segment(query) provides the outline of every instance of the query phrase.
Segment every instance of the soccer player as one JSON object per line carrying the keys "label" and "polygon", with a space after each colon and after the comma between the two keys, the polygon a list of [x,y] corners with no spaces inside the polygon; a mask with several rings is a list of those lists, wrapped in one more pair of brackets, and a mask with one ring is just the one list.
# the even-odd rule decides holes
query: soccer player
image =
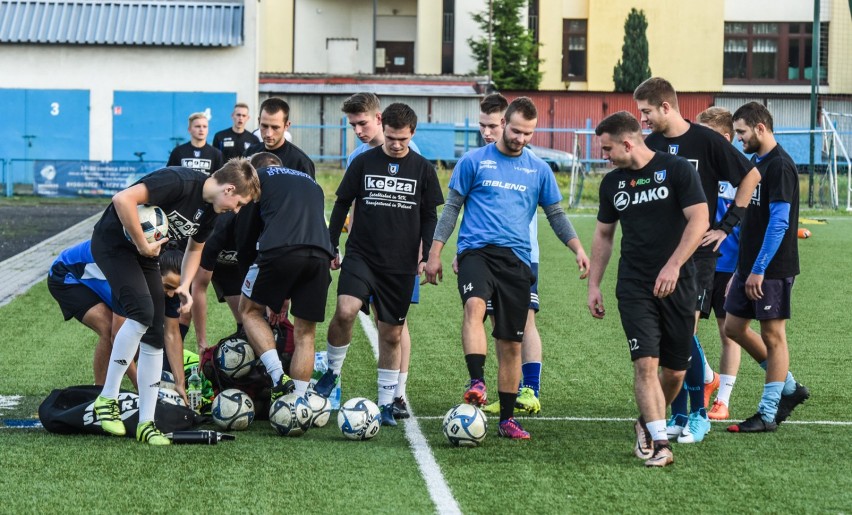
{"label": "soccer player", "polygon": [[201,172],[208,176],[214,171],[220,169],[225,162],[221,152],[206,142],[208,131],[208,120],[205,114],[198,112],[190,115],[188,131],[190,135],[190,141],[174,148],[170,155],[166,166],[179,166],[196,170]]}
{"label": "soccer player", "polygon": [[338,382],[344,360],[350,344],[353,325],[359,310],[369,313],[371,299],[378,318],[379,348],[377,382],[382,425],[397,426],[392,408],[400,371],[402,331],[409,307],[416,278],[422,271],[437,219],[437,206],[443,204],[443,196],[434,167],[424,158],[409,148],[409,143],[416,130],[417,115],[408,105],[395,103],[386,107],[381,116],[384,143],[363,153],[354,159],[348,168],[336,192],[337,197],[328,228],[333,247],[337,248],[342,227],[351,205],[355,201],[355,212],[342,263],[337,252],[332,268],[341,268],[336,308],[328,330],[327,346],[329,369],[314,386],[317,393],[327,397]]}
{"label": "soccer player", "polygon": [[[357,156],[384,143],[384,133],[382,125],[381,110],[379,98],[373,93],[366,92],[353,95],[343,102],[342,110],[347,117],[348,122],[353,129],[356,136],[362,143],[353,150],[348,157],[347,168]],[[393,400],[392,411],[395,419],[406,419],[410,416],[406,400],[406,388],[410,365],[411,340],[407,316],[402,328],[400,343],[400,369],[398,381]],[[419,304],[420,277],[414,277],[414,289],[411,300],[411,304]],[[409,150],[419,153],[419,149],[412,139],[408,144]],[[354,216],[350,215],[348,225],[354,220]],[[374,308],[374,316],[378,312]],[[378,327],[378,317],[375,323]]]}
{"label": "soccer player", "polygon": [[[775,431],[778,425],[789,417],[794,408],[810,397],[808,388],[796,382],[789,370],[789,355],[786,334],[786,321],[791,315],[791,295],[795,276],[799,274],[798,242],[799,191],[798,172],[793,160],[777,142],[773,133],[773,119],[766,107],[756,102],[750,102],[740,107],[733,115],[734,129],[746,153],[754,154],[752,160],[761,174],[760,186],[751,200],[742,223],[737,269],[732,279],[724,307],[726,311],[725,333],[745,349],[766,371],[764,388],[757,413],[744,421],[728,427],[729,432],[762,432]],[[760,337],[746,330],[753,319],[760,322]]]}
{"label": "soccer player", "polygon": [[[98,335],[93,361],[95,385],[104,385],[112,346],[112,333],[123,323],[123,317],[114,314],[114,303],[111,289],[95,261],[91,251],[91,241],[88,240],[62,251],[53,263],[48,275],[47,284],[49,291],[59,305],[66,321],[75,318]],[[180,264],[183,253],[176,249],[166,249],[160,257],[160,272],[166,299],[166,316],[173,318],[176,326],[177,310],[173,307],[174,291],[180,283]],[[128,376],[136,386],[136,364],[130,363],[127,372]],[[172,367],[183,371],[182,356],[177,361],[171,362]],[[182,387],[178,391],[185,399],[185,393]],[[173,359],[174,354],[167,352],[167,357]],[[176,380],[176,384],[183,384]]]}
{"label": "soccer player", "polygon": [[500,403],[499,436],[516,439],[530,439],[529,435],[513,417],[521,369],[521,344],[528,317],[530,287],[535,279],[530,268],[530,236],[529,225],[538,205],[543,206],[551,226],[561,241],[575,253],[582,279],[588,274],[589,261],[572,225],[560,206],[561,196],[554,176],[548,165],[525,148],[532,137],[537,123],[537,109],[528,97],[519,97],[510,104],[505,113],[505,127],[502,137],[495,143],[470,151],[461,158],[453,171],[447,201],[436,230],[426,269],[427,281],[435,285],[442,276],[441,251],[452,234],[462,205],[464,210],[458,237],[458,286],[464,309],[462,341],[470,382],[463,397],[466,403],[482,406],[487,402],[484,367],[488,345],[484,325],[487,301],[491,299],[494,310],[494,328],[492,334],[499,347],[498,392]]}
{"label": "soccer player", "polygon": [[594,236],[588,296],[588,307],[593,318],[603,319],[606,312],[600,286],[612,252],[617,223],[622,225],[621,255],[618,267],[616,294],[621,320],[634,368],[634,391],[641,416],[634,425],[638,437],[634,453],[650,467],[663,467],[674,462],[666,431],[666,407],[680,391],[692,354],[696,284],[692,276],[696,273],[691,257],[709,226],[706,200],[696,171],[685,159],[649,149],[642,138],[641,125],[631,114],[621,111],[606,118],[596,127],[604,157],[617,167],[603,178],[600,186],[598,220]]}
{"label": "soccer player", "polygon": [[[139,395],[139,422],[136,433],[137,441],[155,445],[167,445],[171,442],[154,425],[154,413],[163,361],[164,296],[158,261],[162,245],[168,241],[189,240],[181,267],[181,282],[174,292],[180,297],[180,311],[189,311],[192,301],[188,289],[198,267],[203,246],[218,213],[239,210],[245,203],[259,195],[258,179],[254,169],[245,159],[234,159],[208,177],[193,170],[185,168],[166,168],[153,172],[115,195],[94,229],[91,248],[94,259],[108,281],[118,305],[127,318],[115,337],[103,390],[94,403],[94,412],[105,432],[121,436],[125,434],[117,398],[122,377],[138,348],[139,354],[137,375]],[[137,206],[144,204],[158,205],[169,217],[169,237],[150,244],[144,236],[137,213]]]}
{"label": "soccer player", "polygon": [[[716,398],[707,416],[712,420],[723,420],[729,417],[730,396],[734,385],[741,358],[740,346],[725,335],[724,329],[725,313],[724,309],[725,291],[736,266],[739,244],[739,227],[735,227],[719,246],[712,292],[707,292],[710,299],[710,306],[715,314],[721,345],[719,376],[719,386]],[[720,107],[710,107],[697,116],[696,122],[715,131],[732,143],[734,135],[732,115],[727,109]],[[715,222],[720,223],[735,197],[737,189],[726,181],[720,181]],[[746,331],[753,332],[750,327]]]}
{"label": "soccer player", "polygon": [[[331,280],[329,268],[334,255],[325,220],[323,190],[307,170],[298,168],[300,161],[290,154],[282,166],[266,166],[258,169],[262,194],[256,205],[257,218],[254,222],[262,227],[256,242],[257,255],[244,279],[239,310],[248,341],[268,372],[272,381],[271,402],[293,390],[299,396],[305,396],[313,369],[316,323],[324,321],[328,286]],[[294,318],[294,334],[295,346],[290,367],[292,378],[285,374],[270,324],[264,318],[266,307],[279,314],[287,299],[291,299],[291,312]],[[253,155],[252,162],[260,165],[260,161],[270,154]],[[238,261],[248,258],[238,242]]]}
{"label": "soccer player", "polygon": [[[666,80],[659,77],[651,77],[638,86],[633,95],[642,120],[653,131],[646,139],[646,144],[650,149],[677,155],[685,158],[697,169],[708,205],[708,222],[714,225],[720,181],[725,181],[738,188],[736,196],[724,218],[704,235],[694,258],[698,291],[695,313],[695,335],[699,318],[709,318],[716,263],[716,252],[724,239],[738,223],[760,178],[760,174],[748,160],[720,135],[708,128],[688,122],[680,115],[675,88]],[[718,387],[719,379],[709,366],[696,336],[695,336],[691,364],[685,379],[685,390],[672,404],[672,416],[669,421],[667,432],[670,438],[682,443],[700,442],[711,428],[706,408],[713,391]],[[689,413],[687,416],[687,397],[689,401]]]}
{"label": "soccer player", "polygon": [[[542,362],[542,341],[534,318],[539,309],[539,299],[537,290],[539,257],[538,230],[538,217],[534,215],[529,226],[531,250],[530,255],[530,267],[535,279],[530,289],[530,299],[528,315],[521,347],[521,381],[514,407],[532,414],[541,412],[539,396]],[[508,102],[499,92],[485,96],[480,103],[479,127],[480,133],[486,144],[494,143],[502,138],[505,124],[504,114],[508,106]],[[483,412],[490,414],[500,414],[500,404],[499,400],[484,407]],[[486,310],[491,317],[494,326],[493,309],[489,300]],[[454,258],[453,269],[457,273],[457,258]],[[495,346],[495,350],[499,353],[500,346]]]}
{"label": "soccer player", "polygon": [[233,122],[232,127],[218,132],[214,136],[213,143],[213,147],[221,151],[226,160],[240,156],[253,145],[259,144],[260,140],[253,134],[246,130],[245,126],[249,118],[249,108],[247,104],[240,102],[235,105],[231,117]]}
{"label": "soccer player", "polygon": [[309,174],[312,178],[315,177],[315,166],[312,160],[299,148],[285,139],[285,133],[292,123],[289,119],[290,108],[288,103],[279,98],[273,97],[265,100],[260,106],[259,125],[262,142],[251,146],[245,151],[244,156],[250,156],[263,152],[271,153],[279,157],[284,166]]}

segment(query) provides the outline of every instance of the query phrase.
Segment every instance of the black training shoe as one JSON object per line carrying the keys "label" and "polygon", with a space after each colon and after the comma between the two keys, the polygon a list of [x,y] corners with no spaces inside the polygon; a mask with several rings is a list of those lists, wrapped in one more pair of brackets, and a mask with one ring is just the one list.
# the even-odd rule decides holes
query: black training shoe
{"label": "black training shoe", "polygon": [[773,432],[776,430],[778,425],[774,421],[768,423],[764,421],[760,412],[757,412],[755,415],[738,424],[732,425],[727,428],[727,432],[742,433]]}
{"label": "black training shoe", "polygon": [[393,400],[392,407],[393,419],[408,419],[410,416],[405,399],[401,397],[398,397]]}
{"label": "black training shoe", "polygon": [[283,374],[276,385],[271,389],[270,402],[272,404],[279,398],[293,392],[295,389],[295,385],[292,379],[288,375]]}
{"label": "black training shoe", "polygon": [[797,406],[802,403],[810,397],[809,389],[796,381],[796,387],[794,392],[789,395],[782,395],[776,412],[775,423],[780,424],[786,420]]}

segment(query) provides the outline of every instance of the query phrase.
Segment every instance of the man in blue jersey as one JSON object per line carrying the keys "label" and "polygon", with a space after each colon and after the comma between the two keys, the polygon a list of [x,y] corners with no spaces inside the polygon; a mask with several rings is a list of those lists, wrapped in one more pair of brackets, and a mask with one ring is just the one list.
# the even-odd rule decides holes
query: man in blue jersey
{"label": "man in blue jersey", "polygon": [[542,206],[555,233],[575,254],[582,279],[588,275],[589,260],[572,225],[560,206],[561,194],[550,168],[525,147],[532,137],[537,123],[537,109],[528,97],[519,97],[510,104],[505,114],[506,125],[501,140],[467,153],[455,166],[446,203],[436,230],[425,271],[428,282],[435,284],[442,278],[441,250],[453,232],[462,205],[464,212],[458,237],[458,286],[464,309],[462,340],[470,381],[464,401],[481,407],[487,401],[484,374],[487,345],[484,324],[486,302],[490,299],[494,312],[494,336],[499,347],[498,393],[500,401],[499,436],[515,439],[530,439],[529,435],[513,417],[521,366],[521,345],[528,316],[530,287],[534,280],[530,265],[530,238],[529,225],[538,205]]}
{"label": "man in blue jersey", "polygon": [[[87,240],[62,251],[53,263],[48,274],[47,285],[50,292],[59,305],[66,321],[73,317],[94,331],[98,336],[93,362],[95,384],[104,385],[112,346],[112,336],[125,320],[116,305],[109,284],[92,256],[91,241]],[[167,249],[160,257],[160,270],[166,301],[166,327],[164,332],[166,353],[170,366],[176,375],[176,389],[186,401],[183,379],[182,343],[177,323],[179,300],[173,293],[180,284],[180,266],[183,254],[179,249]],[[127,372],[128,378],[136,385],[136,365],[130,362]]]}

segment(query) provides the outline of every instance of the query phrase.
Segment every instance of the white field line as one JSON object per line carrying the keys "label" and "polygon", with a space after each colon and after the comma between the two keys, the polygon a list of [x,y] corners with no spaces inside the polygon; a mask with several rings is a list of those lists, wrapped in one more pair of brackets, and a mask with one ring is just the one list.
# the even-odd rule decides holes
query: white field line
{"label": "white field line", "polygon": [[[434,457],[425,436],[421,430],[418,420],[409,402],[408,406],[411,416],[403,423],[406,437],[409,443],[421,474],[424,479],[430,496],[439,514],[462,514],[461,510]],[[370,317],[359,311],[359,317],[363,330],[371,344],[374,354],[378,360],[378,335],[377,330]]]}
{"label": "white field line", "polygon": [[[597,417],[555,417],[533,416],[518,416],[517,419],[522,420],[557,422],[561,421],[568,422],[633,422],[636,418]],[[820,425],[833,426],[852,426],[852,421],[837,421],[829,420],[803,421],[789,420],[782,423],[785,425],[811,425],[816,426]],[[728,419],[724,420],[710,420],[714,424],[728,424],[741,422],[741,420]],[[419,418],[423,420],[442,420],[444,416],[420,416]]]}
{"label": "white field line", "polygon": [[20,402],[22,396],[18,395],[7,396],[5,395],[0,395],[0,411],[12,409],[16,407]]}

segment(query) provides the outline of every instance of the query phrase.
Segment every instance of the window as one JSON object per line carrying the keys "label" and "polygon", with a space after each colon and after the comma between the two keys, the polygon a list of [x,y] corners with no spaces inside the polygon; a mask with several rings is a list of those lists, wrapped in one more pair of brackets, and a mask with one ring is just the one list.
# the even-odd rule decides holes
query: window
{"label": "window", "polygon": [[[753,82],[786,84],[805,83],[810,82],[813,66],[811,55],[813,41],[812,24],[807,22],[797,23],[760,23],[726,22],[723,55],[723,75],[725,84],[749,83]],[[821,47],[820,83],[827,84],[827,61],[826,54],[827,46],[828,24],[824,22],[821,26]]]}
{"label": "window", "polygon": [[563,26],[562,80],[565,82],[572,81],[585,81],[587,70],[587,20],[571,19],[563,19]]}
{"label": "window", "polygon": [[454,28],[454,20],[455,0],[443,0],[442,46],[442,57],[441,74],[452,74],[454,71],[454,43],[455,37]]}

